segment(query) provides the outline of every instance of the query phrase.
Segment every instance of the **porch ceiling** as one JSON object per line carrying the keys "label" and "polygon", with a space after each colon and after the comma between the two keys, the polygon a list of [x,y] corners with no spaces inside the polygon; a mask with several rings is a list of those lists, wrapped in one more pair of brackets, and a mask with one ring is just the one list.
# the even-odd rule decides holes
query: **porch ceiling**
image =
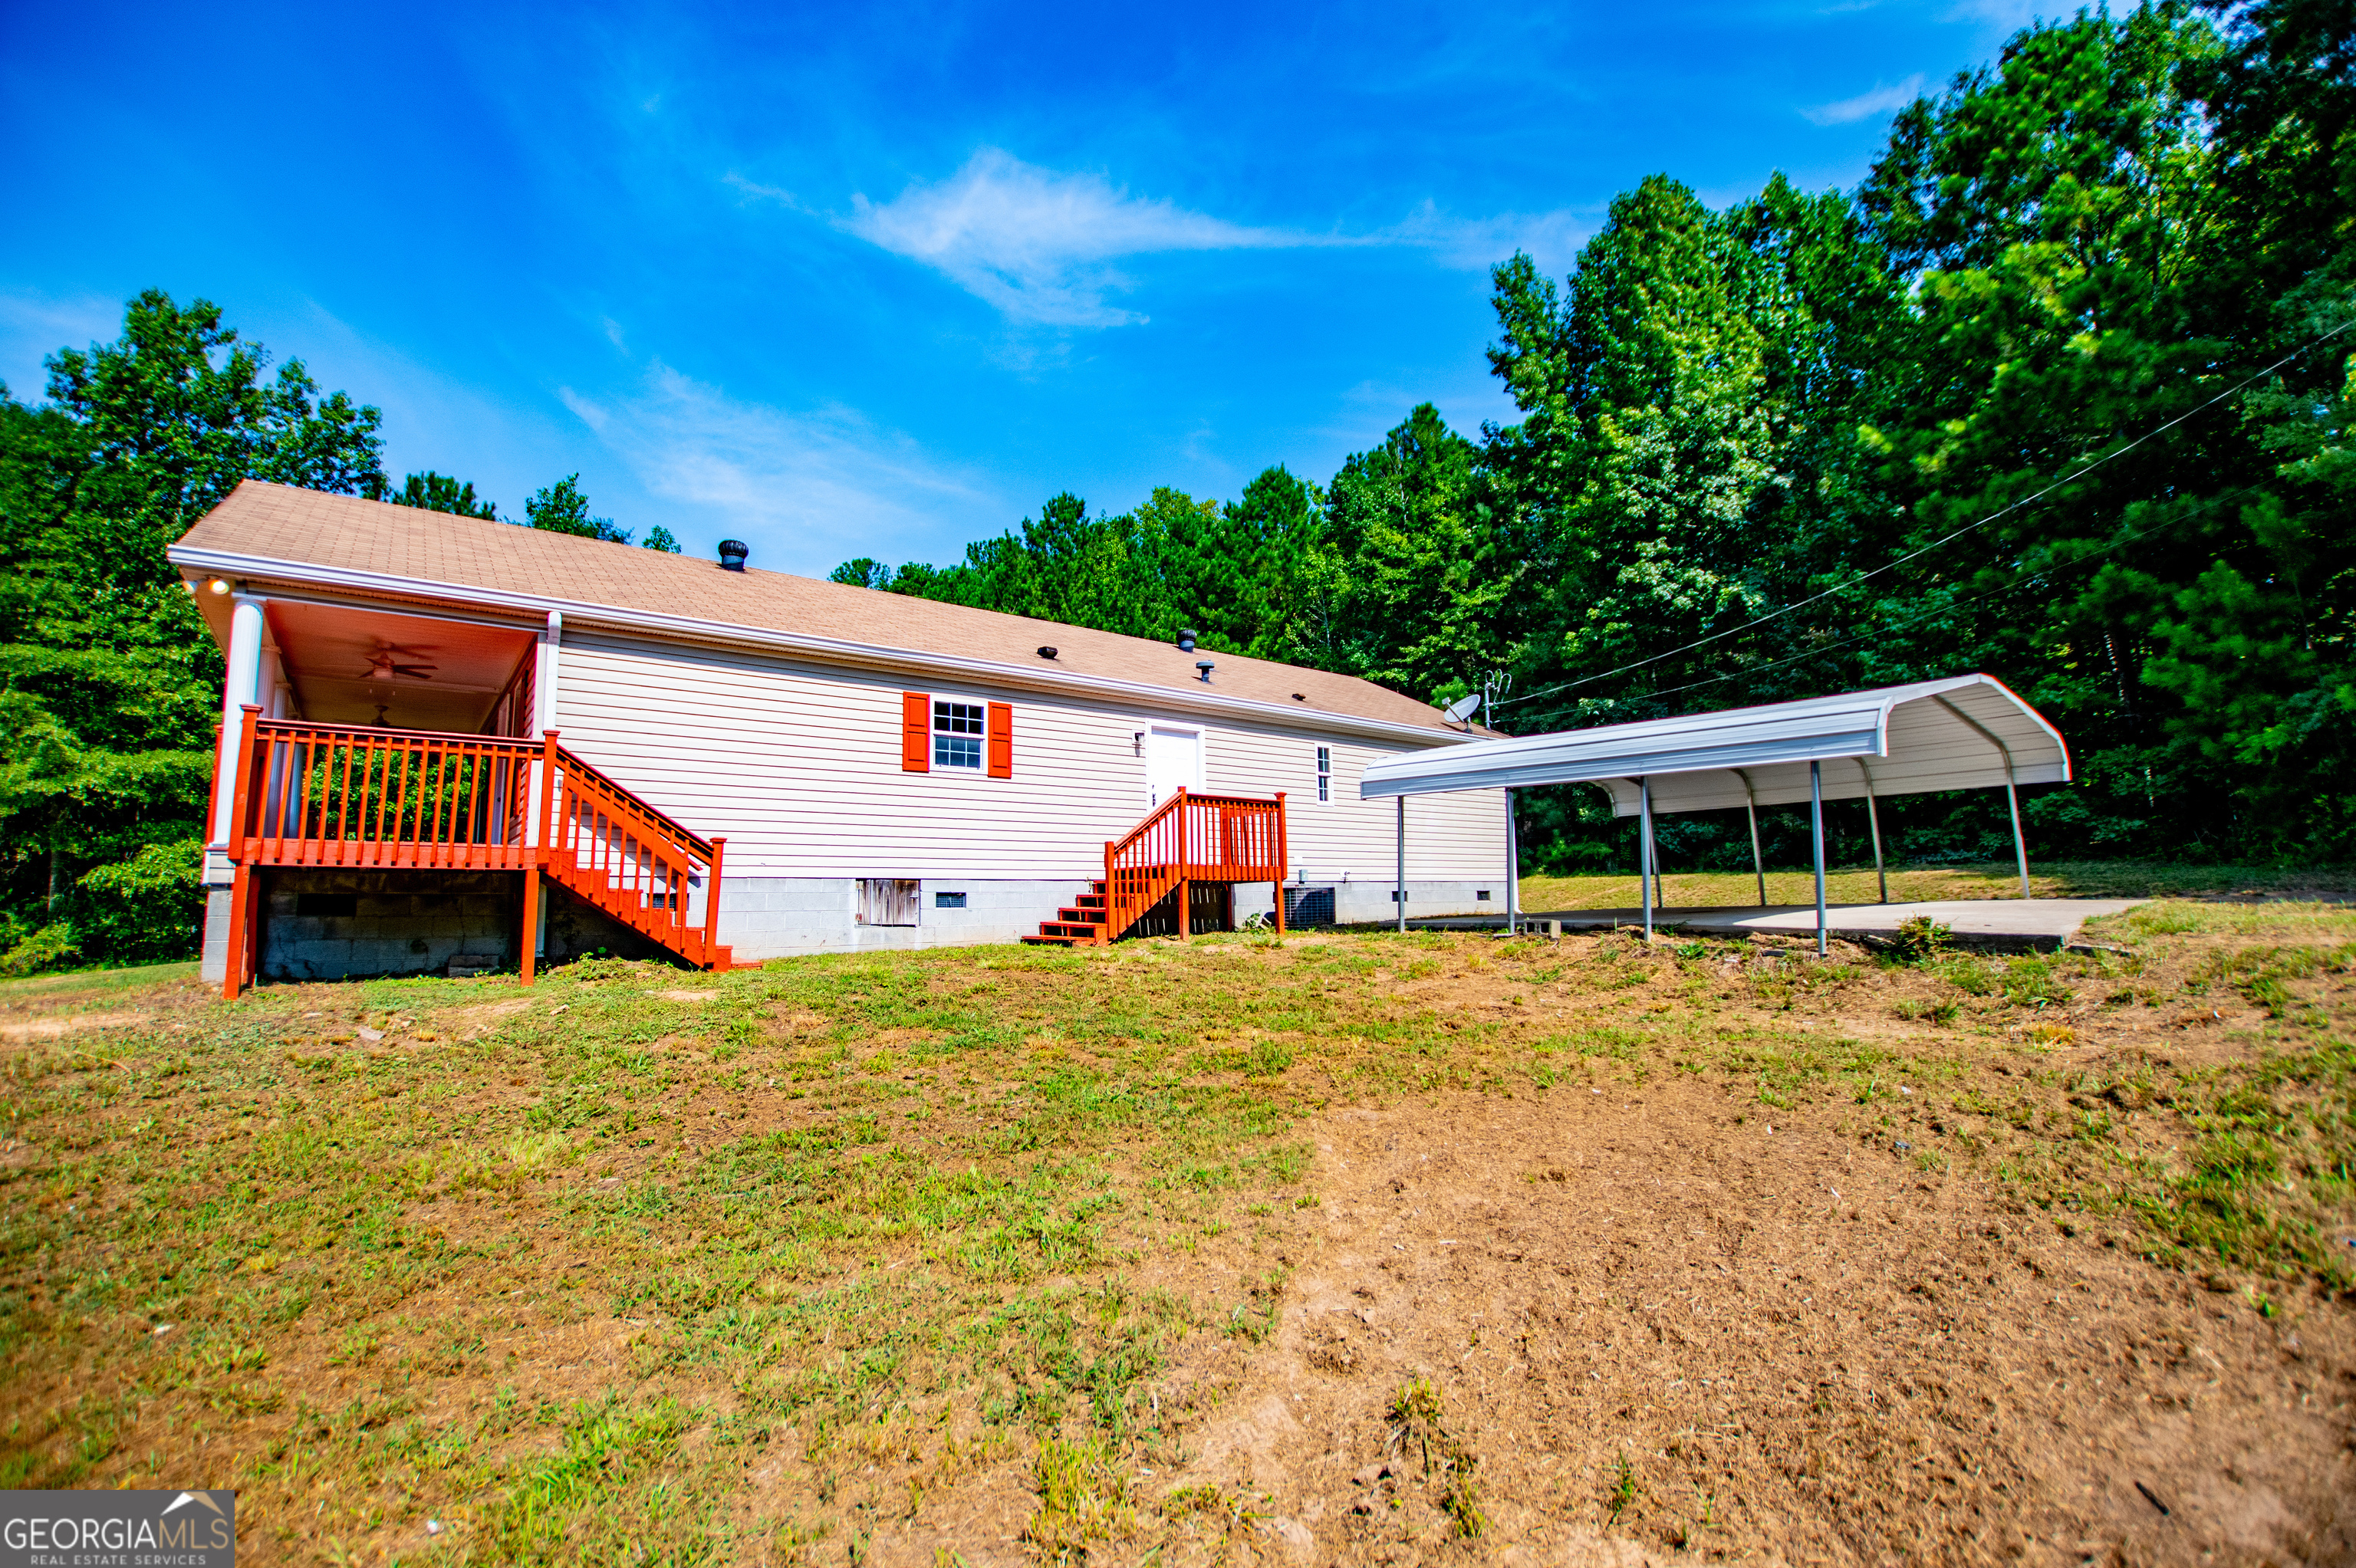
{"label": "porch ceiling", "polygon": [[[404,615],[371,609],[273,600],[264,613],[300,715],[316,722],[366,724],[378,720],[398,728],[466,732],[477,731],[535,642],[530,631]],[[387,652],[400,664],[430,668],[422,676],[387,675],[373,667]]]}

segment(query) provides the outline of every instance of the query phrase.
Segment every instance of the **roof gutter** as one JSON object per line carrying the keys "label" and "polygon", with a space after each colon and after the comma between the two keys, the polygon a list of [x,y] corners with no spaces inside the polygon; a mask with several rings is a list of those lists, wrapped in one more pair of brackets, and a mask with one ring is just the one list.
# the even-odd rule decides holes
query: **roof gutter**
{"label": "roof gutter", "polygon": [[756,646],[834,662],[931,673],[949,671],[982,681],[1054,691],[1084,693],[1185,712],[1241,715],[1297,728],[1310,727],[1427,746],[1463,744],[1471,739],[1438,724],[1426,728],[1315,709],[1286,708],[1255,699],[1192,692],[1139,682],[808,635],[551,597],[175,545],[167,548],[166,559],[177,567],[220,577],[270,578],[393,599],[459,600],[469,605],[506,609],[540,620],[554,610],[573,621],[687,641]]}

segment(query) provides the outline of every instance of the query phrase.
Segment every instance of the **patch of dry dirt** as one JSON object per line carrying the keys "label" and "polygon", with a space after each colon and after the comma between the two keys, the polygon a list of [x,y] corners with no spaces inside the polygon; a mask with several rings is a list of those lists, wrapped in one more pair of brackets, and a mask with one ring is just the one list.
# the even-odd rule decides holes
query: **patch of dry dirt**
{"label": "patch of dry dirt", "polygon": [[146,1011],[118,1010],[112,1011],[62,1014],[0,1022],[0,1043],[23,1044],[97,1029],[152,1023],[155,1015]]}
{"label": "patch of dry dirt", "polygon": [[[1720,1090],[1676,1083],[1516,1100],[1462,1096],[1408,1110],[1333,1112],[1315,1125],[1325,1224],[1296,1263],[1279,1330],[1253,1353],[1216,1349],[1171,1381],[1173,1398],[1191,1381],[1216,1403],[1172,1487],[1213,1484],[1250,1501],[1260,1550],[1302,1563],[1407,1563],[1446,1551],[1504,1562],[1639,1563],[1706,1555],[1775,1563],[2339,1563],[2356,1559],[2356,1460],[2350,1450],[2356,1339],[2338,1307],[2301,1297],[2276,1318],[2006,1203],[1978,1177],[1934,1174],[1835,1134],[1829,1111],[1742,1120]],[[1451,1544],[1443,1481],[1392,1440],[1388,1402],[1418,1373],[1440,1388],[1449,1430],[1468,1454],[1484,1529],[1476,1542]]]}

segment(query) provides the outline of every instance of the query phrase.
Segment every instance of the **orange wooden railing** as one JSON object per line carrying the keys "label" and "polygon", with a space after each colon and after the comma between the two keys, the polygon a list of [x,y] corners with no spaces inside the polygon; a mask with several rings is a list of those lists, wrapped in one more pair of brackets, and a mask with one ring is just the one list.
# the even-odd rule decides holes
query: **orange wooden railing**
{"label": "orange wooden railing", "polygon": [[[545,764],[552,785],[542,793],[540,841],[548,847],[544,865],[563,884],[699,964],[716,944],[719,878],[725,838],[706,839],[680,826],[558,743],[552,731],[545,739]],[[690,924],[691,891],[700,883],[705,890],[701,923]]]}
{"label": "orange wooden railing", "polygon": [[273,866],[520,869],[531,862],[525,829],[532,772],[542,748],[522,740],[250,718],[238,780],[228,850],[233,861]]}
{"label": "orange wooden railing", "polygon": [[[1183,890],[1188,882],[1282,882],[1287,856],[1283,793],[1269,798],[1194,794],[1181,787],[1120,839],[1105,844],[1106,918],[1101,941],[1116,940],[1171,892],[1179,892],[1180,934],[1186,933],[1187,903]],[[1281,930],[1282,901],[1280,891],[1276,901],[1277,920]]]}
{"label": "orange wooden railing", "polygon": [[[241,720],[227,854],[238,869],[230,927],[230,995],[252,975],[255,867],[516,870],[545,873],[608,913],[701,966],[727,963],[716,929],[724,839],[694,835],[560,744],[553,730],[536,741],[503,737],[265,720],[248,705]],[[538,878],[526,877],[524,976],[529,984]]]}

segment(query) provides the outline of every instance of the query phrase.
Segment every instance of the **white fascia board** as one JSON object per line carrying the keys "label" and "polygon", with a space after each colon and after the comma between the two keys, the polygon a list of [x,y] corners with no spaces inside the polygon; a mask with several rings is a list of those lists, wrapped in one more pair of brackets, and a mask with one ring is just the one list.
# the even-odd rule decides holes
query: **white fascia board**
{"label": "white fascia board", "polygon": [[806,656],[811,660],[930,675],[957,674],[984,685],[1014,686],[1062,695],[1081,695],[1215,717],[1238,718],[1290,729],[1343,733],[1430,747],[1463,745],[1467,739],[1451,731],[1407,725],[1316,709],[1286,708],[1252,699],[1189,692],[1156,685],[958,656],[519,592],[176,546],[166,552],[174,565],[221,577],[267,578],[361,594],[505,609],[542,621],[549,611],[562,612],[567,626],[594,625],[668,640],[752,646]]}
{"label": "white fascia board", "polygon": [[1490,787],[1523,787],[1667,775],[1859,755],[1881,755],[1883,743],[1878,727],[1837,735],[1816,734],[1634,752],[1614,750],[1599,756],[1580,757],[1581,748],[1537,749],[1523,761],[1499,757],[1483,761],[1462,759],[1451,753],[1428,759],[1400,759],[1383,766],[1384,777],[1361,779],[1362,799]]}

